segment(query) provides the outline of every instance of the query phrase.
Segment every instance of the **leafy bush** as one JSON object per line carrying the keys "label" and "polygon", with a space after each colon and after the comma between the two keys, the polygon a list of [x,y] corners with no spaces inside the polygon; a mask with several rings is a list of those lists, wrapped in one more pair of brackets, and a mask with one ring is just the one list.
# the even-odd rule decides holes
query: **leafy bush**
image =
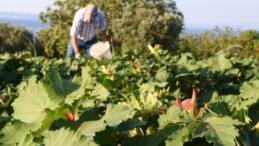
{"label": "leafy bush", "polygon": [[206,31],[200,34],[183,34],[181,37],[180,41],[178,43],[178,47],[175,51],[179,53],[182,52],[190,52],[197,58],[207,58],[214,55],[216,51],[223,50],[227,50],[234,54],[242,56],[254,56],[259,57],[259,34],[257,31],[251,30],[234,32],[232,28],[228,27],[223,28],[225,29],[221,29],[218,27],[214,27],[216,28],[211,31]]}
{"label": "leafy bush", "polygon": [[134,5],[129,5],[124,8],[122,18],[118,18],[114,20],[112,26],[113,26],[114,40],[120,43],[122,48],[124,52],[133,49],[138,49],[145,48],[149,44],[153,44],[155,43],[163,45],[164,48],[170,50],[172,49],[182,29],[183,23],[182,16],[176,13],[166,12],[161,14],[159,10],[155,8],[149,9],[145,8],[144,5],[138,5],[132,4]]}
{"label": "leafy bush", "polygon": [[5,53],[5,52],[9,53],[13,53],[21,51],[33,51],[30,43],[34,42],[33,41],[33,36],[32,32],[31,32],[25,28],[26,27],[12,25],[8,23],[0,23],[0,53]]}

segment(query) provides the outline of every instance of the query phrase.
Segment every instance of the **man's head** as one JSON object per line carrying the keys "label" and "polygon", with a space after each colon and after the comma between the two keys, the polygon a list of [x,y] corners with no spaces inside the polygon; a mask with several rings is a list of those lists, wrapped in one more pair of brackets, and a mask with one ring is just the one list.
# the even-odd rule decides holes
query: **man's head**
{"label": "man's head", "polygon": [[95,21],[95,19],[97,16],[98,7],[96,5],[92,4],[88,4],[86,7],[86,17],[85,21],[88,23],[91,23]]}

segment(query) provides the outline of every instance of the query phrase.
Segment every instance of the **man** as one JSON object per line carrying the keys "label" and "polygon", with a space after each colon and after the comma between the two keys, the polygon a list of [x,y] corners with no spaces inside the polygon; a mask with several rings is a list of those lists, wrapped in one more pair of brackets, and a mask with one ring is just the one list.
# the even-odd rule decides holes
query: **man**
{"label": "man", "polygon": [[106,28],[106,24],[104,14],[97,6],[92,4],[88,4],[86,7],[79,9],[76,13],[74,17],[73,23],[71,28],[70,33],[71,38],[68,46],[66,56],[69,57],[73,57],[80,58],[81,54],[80,55],[80,50],[84,48],[86,51],[87,57],[90,58],[92,57],[89,51],[90,47],[97,42],[96,31],[97,33],[98,28],[100,28],[102,32],[102,41],[105,43],[107,41]]}

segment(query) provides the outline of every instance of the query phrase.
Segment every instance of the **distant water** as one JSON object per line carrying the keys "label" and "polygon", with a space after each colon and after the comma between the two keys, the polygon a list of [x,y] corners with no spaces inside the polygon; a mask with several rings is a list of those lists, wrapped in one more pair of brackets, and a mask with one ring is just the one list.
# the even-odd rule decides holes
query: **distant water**
{"label": "distant water", "polygon": [[212,31],[209,29],[195,28],[187,28],[183,30],[184,33],[191,34],[200,34],[206,31]]}
{"label": "distant water", "polygon": [[0,23],[8,22],[9,23],[13,25],[23,26],[27,28],[28,30],[32,31],[35,36],[39,30],[44,29],[48,27],[49,27],[49,26],[45,24],[46,25],[41,24],[40,20],[35,19],[35,20],[19,19],[2,18],[1,18],[0,19]]}

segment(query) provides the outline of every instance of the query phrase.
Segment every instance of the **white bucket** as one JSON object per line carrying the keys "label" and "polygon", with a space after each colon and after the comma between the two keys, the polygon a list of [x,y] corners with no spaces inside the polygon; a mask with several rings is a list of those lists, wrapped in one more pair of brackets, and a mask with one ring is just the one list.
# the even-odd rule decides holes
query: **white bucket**
{"label": "white bucket", "polygon": [[90,55],[94,58],[100,60],[103,58],[110,59],[112,59],[112,55],[110,49],[110,45],[108,41],[107,42],[103,43],[105,42],[100,42],[96,43],[93,45],[92,46],[90,49]]}

